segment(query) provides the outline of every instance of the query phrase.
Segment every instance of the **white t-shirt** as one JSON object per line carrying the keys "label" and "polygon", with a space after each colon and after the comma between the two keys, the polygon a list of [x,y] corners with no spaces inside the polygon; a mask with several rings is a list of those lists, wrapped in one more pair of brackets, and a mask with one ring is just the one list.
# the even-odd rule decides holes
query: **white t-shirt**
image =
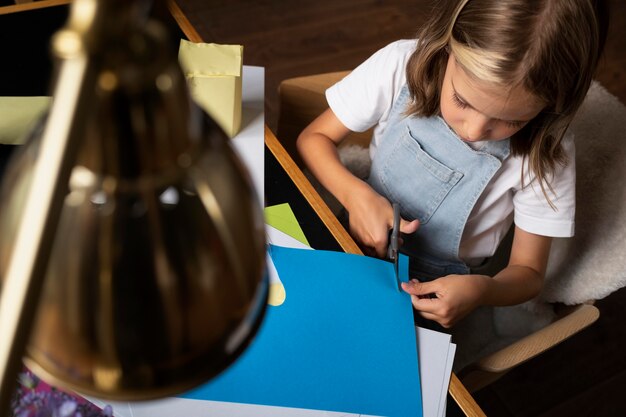
{"label": "white t-shirt", "polygon": [[[558,166],[550,183],[555,192],[549,196],[557,209],[552,209],[544,196],[538,182],[533,180],[526,160],[520,156],[506,158],[476,203],[465,226],[459,253],[460,257],[472,267],[487,257],[492,256],[513,221],[520,228],[531,233],[554,237],[569,237],[574,235],[575,185],[574,140],[569,134],[562,143],[569,161],[566,167]],[[341,122],[352,131],[361,132],[375,126],[369,154],[374,155],[388,121],[392,106],[406,82],[405,66],[417,44],[416,40],[401,40],[390,44],[377,52],[355,69],[349,75],[326,91],[326,97],[330,107]],[[473,145],[478,150],[483,144],[476,141]],[[525,174],[524,187],[522,187],[522,167]]]}

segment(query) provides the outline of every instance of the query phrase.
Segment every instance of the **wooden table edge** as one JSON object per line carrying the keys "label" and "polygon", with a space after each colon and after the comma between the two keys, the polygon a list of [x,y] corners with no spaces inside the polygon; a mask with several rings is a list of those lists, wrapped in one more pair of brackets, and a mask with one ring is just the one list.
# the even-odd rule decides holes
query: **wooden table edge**
{"label": "wooden table edge", "polygon": [[5,6],[0,7],[0,15],[33,10],[54,6],[70,4],[73,0],[40,0],[31,2]]}
{"label": "wooden table edge", "polygon": [[[202,38],[190,22],[175,0],[165,0],[166,5],[170,13],[178,25],[189,41],[196,42],[203,42]],[[26,3],[4,6],[0,7],[0,15],[39,9],[55,6],[66,5],[70,4],[74,0],[40,0]]]}
{"label": "wooden table edge", "polygon": [[267,125],[265,127],[265,144],[294,183],[307,202],[313,209],[338,243],[345,252],[355,254],[363,254],[358,246],[340,223],[324,201],[306,177],[287,152]]}

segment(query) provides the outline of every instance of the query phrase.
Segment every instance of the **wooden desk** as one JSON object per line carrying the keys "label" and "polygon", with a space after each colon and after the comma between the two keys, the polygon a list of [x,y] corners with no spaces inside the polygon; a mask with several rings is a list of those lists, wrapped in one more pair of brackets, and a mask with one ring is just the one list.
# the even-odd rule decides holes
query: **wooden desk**
{"label": "wooden desk", "polygon": [[[293,187],[289,199],[303,228],[313,247],[331,250],[342,250],[349,253],[362,254],[359,248],[315,190],[272,132],[266,126],[265,131],[266,157],[266,170],[272,168],[278,175],[266,175],[267,190],[276,189],[276,184],[272,185],[271,181],[279,181],[279,188]],[[28,10],[37,11],[38,18],[47,25],[37,29],[48,32],[47,37],[62,24],[67,15],[67,6],[72,0],[41,0],[41,1],[20,5],[0,7],[0,16],[20,12],[15,19],[24,19],[27,14],[21,13]],[[29,74],[38,74],[40,77],[27,75],[19,68],[3,71],[0,76],[4,76],[1,95],[20,95],[11,89],[15,85],[11,80],[11,76],[18,72],[21,78],[31,78],[35,81],[28,92],[24,92],[21,84],[21,95],[31,95],[45,94],[48,80],[40,74],[47,74],[50,70],[50,66],[39,62],[35,65],[28,65],[23,69]],[[465,415],[472,417],[485,415],[457,377],[452,373],[450,384],[449,394]],[[183,35],[192,42],[203,42],[202,38],[191,24],[174,0],[167,0],[167,7],[169,12]],[[35,51],[30,50],[31,54],[42,54],[46,47],[45,42],[39,41],[46,36],[39,34],[29,38],[26,43],[43,49]],[[272,198],[284,198],[268,193],[268,204],[273,204]],[[42,20],[41,9],[50,8]],[[32,26],[26,25],[30,29],[25,32],[32,34]],[[11,56],[13,50],[6,55]],[[23,63],[15,63],[19,67]],[[49,19],[51,13],[53,18]]]}

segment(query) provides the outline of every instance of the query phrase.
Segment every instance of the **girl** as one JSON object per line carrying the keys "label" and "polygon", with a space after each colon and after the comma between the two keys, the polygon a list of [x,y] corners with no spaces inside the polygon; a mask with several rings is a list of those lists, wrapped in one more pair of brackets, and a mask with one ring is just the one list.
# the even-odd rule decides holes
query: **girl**
{"label": "girl", "polygon": [[[448,328],[479,305],[513,305],[529,300],[540,293],[552,237],[572,237],[574,230],[575,192],[574,144],[566,131],[587,92],[603,46],[607,28],[607,10],[602,0],[453,0],[436,2],[435,12],[415,41],[397,41],[383,48],[325,93],[330,107],[301,133],[296,146],[310,170],[348,211],[350,232],[369,255],[385,256],[389,231],[393,221],[391,202],[400,203],[402,216],[403,252],[410,256],[409,271],[413,279],[402,288],[411,295],[414,308],[423,317]],[[366,182],[354,176],[340,162],[336,147],[350,131],[364,131],[375,125],[370,151],[373,166]],[[513,223],[514,236],[508,265],[491,276],[481,271]]]}

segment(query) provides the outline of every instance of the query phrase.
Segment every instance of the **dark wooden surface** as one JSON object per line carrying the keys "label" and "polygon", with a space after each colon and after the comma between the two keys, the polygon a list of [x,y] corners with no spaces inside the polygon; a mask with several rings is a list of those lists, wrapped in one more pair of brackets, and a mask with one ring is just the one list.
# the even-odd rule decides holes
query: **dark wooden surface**
{"label": "dark wooden surface", "polygon": [[[244,64],[265,66],[266,72],[266,120],[270,128],[275,128],[278,111],[276,87],[282,79],[298,76],[353,68],[377,49],[393,40],[412,37],[424,18],[424,12],[435,0],[262,0],[176,0],[204,39],[215,42],[244,44]],[[622,416],[626,415],[626,319],[626,290],[621,290],[596,303],[602,313],[599,321],[586,330],[549,352],[516,369],[497,382],[477,393],[475,397],[488,416],[539,416],[543,417],[600,416]],[[626,104],[626,1],[610,0],[612,10],[611,27],[603,60],[596,78],[613,94]]]}
{"label": "dark wooden surface", "polygon": [[[425,18],[424,14],[434,0],[303,0],[295,2],[288,0],[262,0],[258,1],[240,0],[178,0],[181,8],[204,39],[220,43],[235,43],[244,45],[244,64],[266,67],[266,119],[271,129],[275,127],[278,109],[276,88],[282,79],[298,76],[353,68],[377,49],[396,39],[412,38]],[[626,102],[626,15],[626,4],[621,0],[609,0],[614,12],[604,60],[597,77],[608,90]]]}

